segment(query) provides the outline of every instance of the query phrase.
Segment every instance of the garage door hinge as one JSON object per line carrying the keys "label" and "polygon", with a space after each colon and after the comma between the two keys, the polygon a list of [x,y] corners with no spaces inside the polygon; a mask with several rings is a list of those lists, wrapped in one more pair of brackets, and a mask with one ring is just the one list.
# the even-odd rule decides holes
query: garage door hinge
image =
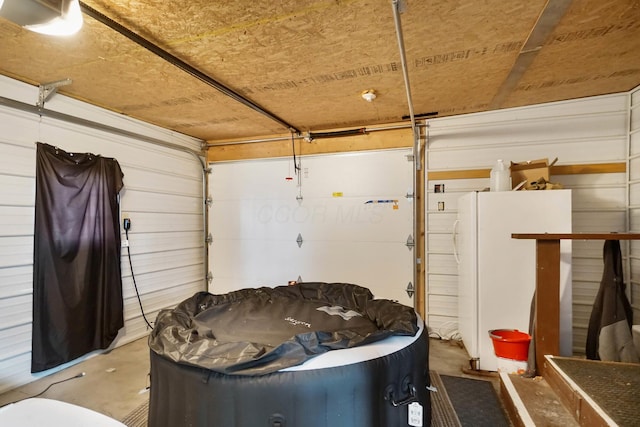
{"label": "garage door hinge", "polygon": [[409,192],[407,192],[405,196],[406,199],[412,199],[414,198],[414,194]]}
{"label": "garage door hinge", "polygon": [[409,235],[406,242],[406,246],[410,249],[408,250],[412,250],[415,245],[415,243],[412,235]]}
{"label": "garage door hinge", "polygon": [[213,203],[213,201],[212,196],[208,196],[205,201],[205,204],[209,207],[211,207]]}
{"label": "garage door hinge", "polygon": [[414,155],[412,154],[408,154],[410,155],[406,155],[407,161],[409,162],[413,162],[414,160]]}
{"label": "garage door hinge", "polygon": [[206,238],[206,243],[210,245],[213,241],[213,237],[211,233],[209,233]]}
{"label": "garage door hinge", "polygon": [[412,298],[415,292],[415,289],[413,284],[411,283],[413,282],[409,282],[406,289],[405,290],[407,294],[410,298]]}
{"label": "garage door hinge", "polygon": [[297,243],[299,248],[302,246],[303,240],[303,239],[300,233],[299,233],[296,240]]}

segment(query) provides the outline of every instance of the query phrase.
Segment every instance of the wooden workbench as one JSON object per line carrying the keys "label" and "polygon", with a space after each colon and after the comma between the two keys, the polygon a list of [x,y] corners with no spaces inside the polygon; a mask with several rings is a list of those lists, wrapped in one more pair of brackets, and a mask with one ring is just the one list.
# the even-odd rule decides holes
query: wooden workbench
{"label": "wooden workbench", "polygon": [[575,240],[640,240],[640,233],[544,233],[542,234],[512,234],[512,238],[519,239],[532,239],[536,241],[536,286],[535,315],[536,321],[534,331],[536,367],[540,374],[544,377],[546,368],[544,360],[545,355],[559,355],[560,335],[560,241],[564,239]]}

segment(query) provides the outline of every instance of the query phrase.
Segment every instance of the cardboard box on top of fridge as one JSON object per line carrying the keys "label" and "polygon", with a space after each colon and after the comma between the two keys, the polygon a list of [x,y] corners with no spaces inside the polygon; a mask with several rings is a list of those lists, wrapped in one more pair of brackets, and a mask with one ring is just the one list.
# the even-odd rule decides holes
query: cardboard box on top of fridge
{"label": "cardboard box on top of fridge", "polygon": [[549,169],[558,159],[554,159],[550,164],[547,158],[520,162],[511,162],[510,169],[511,173],[512,189],[518,187],[523,190],[532,189],[532,184],[542,178],[546,181],[549,181]]}

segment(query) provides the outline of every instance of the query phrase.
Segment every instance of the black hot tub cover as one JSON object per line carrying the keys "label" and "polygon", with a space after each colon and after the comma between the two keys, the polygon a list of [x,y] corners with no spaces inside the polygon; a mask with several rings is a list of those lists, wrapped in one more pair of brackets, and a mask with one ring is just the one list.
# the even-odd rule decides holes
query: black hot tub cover
{"label": "black hot tub cover", "polygon": [[267,287],[240,290],[221,295],[199,292],[173,309],[160,311],[149,339],[151,351],[174,362],[203,368],[229,375],[262,375],[300,364],[309,359],[330,350],[349,348],[381,340],[391,335],[415,335],[419,329],[414,309],[390,300],[375,299],[368,289],[354,284],[309,282],[291,286]]}

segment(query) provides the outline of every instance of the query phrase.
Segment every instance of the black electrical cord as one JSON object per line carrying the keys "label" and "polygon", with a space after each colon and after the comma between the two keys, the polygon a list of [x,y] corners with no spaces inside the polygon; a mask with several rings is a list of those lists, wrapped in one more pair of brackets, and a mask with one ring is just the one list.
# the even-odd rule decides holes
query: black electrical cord
{"label": "black electrical cord", "polygon": [[42,395],[48,391],[52,386],[71,380],[78,378],[84,377],[86,375],[84,371],[74,376],[58,381],[52,383],[47,386],[44,390],[37,394],[33,396],[20,399],[1,405],[0,408],[12,404],[19,402],[28,398],[36,398]]}
{"label": "black electrical cord", "polygon": [[[133,281],[135,290],[143,318],[149,328],[152,329],[154,328],[148,320],[144,311],[137,285],[133,269],[130,250],[129,245],[127,245],[127,253]],[[128,235],[128,230],[129,228],[125,226],[125,233],[127,241],[129,240]]]}

